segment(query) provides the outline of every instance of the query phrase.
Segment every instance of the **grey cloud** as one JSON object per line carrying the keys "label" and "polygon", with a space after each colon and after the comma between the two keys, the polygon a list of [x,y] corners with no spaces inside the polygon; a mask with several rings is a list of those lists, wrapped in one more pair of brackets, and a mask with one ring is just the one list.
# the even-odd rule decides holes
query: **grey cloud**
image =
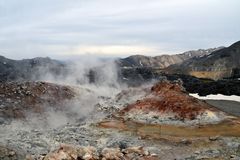
{"label": "grey cloud", "polygon": [[54,47],[59,46],[59,50],[64,47],[69,53],[72,47],[76,47],[80,45],[124,45],[129,46],[133,45],[152,46],[159,49],[159,53],[165,52],[180,52],[185,50],[202,48],[215,47],[223,45],[228,45],[240,39],[240,21],[238,21],[238,16],[240,12],[238,8],[240,4],[239,0],[224,0],[220,1],[214,0],[198,0],[194,1],[188,0],[153,0],[149,1],[145,0],[123,0],[119,1],[105,0],[43,0],[39,1],[25,0],[20,1],[16,0],[0,0],[0,54],[7,56],[19,58],[27,56],[31,57],[45,55],[52,56],[58,54],[58,50],[53,51],[48,49],[52,44]]}

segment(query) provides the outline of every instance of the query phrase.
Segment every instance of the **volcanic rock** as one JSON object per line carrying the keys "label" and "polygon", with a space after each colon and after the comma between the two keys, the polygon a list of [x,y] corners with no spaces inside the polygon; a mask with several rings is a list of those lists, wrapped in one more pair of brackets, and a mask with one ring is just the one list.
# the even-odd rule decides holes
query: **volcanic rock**
{"label": "volcanic rock", "polygon": [[89,146],[88,147],[78,146],[65,145],[61,145],[60,148],[46,155],[43,160],[76,160],[80,159],[85,160],[118,160],[125,159],[130,160],[134,159],[145,160],[157,160],[157,156],[152,156],[148,154],[146,155],[148,152],[143,149],[143,147],[136,147],[128,148],[123,151],[118,148],[105,148],[101,150],[97,151],[97,149],[93,147]]}
{"label": "volcanic rock", "polygon": [[179,84],[166,81],[163,81],[158,83],[151,88],[151,92],[147,96],[140,100],[138,100],[134,103],[129,105],[120,111],[120,115],[127,119],[131,119],[142,122],[149,123],[157,123],[164,124],[162,123],[171,124],[199,124],[214,123],[219,122],[225,118],[226,114],[214,108],[208,104],[193,97],[189,96],[183,87]]}
{"label": "volcanic rock", "polygon": [[6,147],[0,146],[0,159],[3,160],[14,160],[23,159],[24,157],[24,156],[18,153],[13,150]]}
{"label": "volcanic rock", "polygon": [[25,113],[26,111],[30,112],[41,113],[44,109],[45,106],[56,106],[60,107],[63,102],[67,100],[71,99],[74,97],[75,93],[70,87],[51,83],[43,82],[11,82],[7,83],[1,83],[0,86],[0,103],[1,101],[0,115],[3,119],[0,121],[15,118],[23,118],[26,116]]}

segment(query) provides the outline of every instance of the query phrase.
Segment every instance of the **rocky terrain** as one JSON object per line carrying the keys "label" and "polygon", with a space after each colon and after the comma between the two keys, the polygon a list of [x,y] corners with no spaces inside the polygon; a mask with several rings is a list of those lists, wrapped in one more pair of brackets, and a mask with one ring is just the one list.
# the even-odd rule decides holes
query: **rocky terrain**
{"label": "rocky terrain", "polygon": [[[190,143],[186,146],[193,147],[196,153],[200,153],[201,156],[192,155],[182,158],[182,154],[178,154],[178,159],[209,159],[213,158],[220,159],[230,159],[231,157],[226,155],[226,152],[222,154],[211,155],[210,157],[206,155],[203,156],[201,151],[199,152],[195,150],[196,148],[191,145],[193,143],[198,146],[198,145],[206,147],[207,144],[211,146],[212,142],[207,142],[206,137],[212,137],[219,136],[224,139],[224,137],[238,137],[239,127],[239,118],[227,114],[204,102],[189,96],[180,84],[176,84],[164,81],[154,85],[151,89],[147,88],[142,88],[143,95],[136,100],[136,101],[126,105],[123,107],[116,110],[112,115],[98,124],[103,128],[110,128],[132,133],[133,134],[141,137],[141,139],[153,139],[167,142],[175,145],[179,147],[185,145],[180,145],[183,137],[188,139],[186,143]],[[129,92],[124,91],[118,94],[117,99],[118,100],[129,96]],[[213,138],[209,138],[209,140],[219,143],[217,139]],[[175,159],[171,156],[165,159]],[[204,142],[204,145],[199,144],[200,141]],[[185,148],[190,154],[190,150]],[[159,157],[164,157],[161,153]],[[239,158],[232,155],[233,158]],[[130,93],[134,93],[132,89]],[[226,147],[225,150],[229,150]]]}
{"label": "rocky terrain", "polygon": [[17,82],[11,82],[7,83],[0,83],[0,100],[1,104],[0,111],[1,123],[4,123],[4,121],[8,121],[13,119],[17,119],[26,118],[28,112],[37,113],[43,113],[46,107],[55,107],[62,108],[64,101],[71,99],[75,96],[74,92],[70,87],[58,85],[50,83],[44,82],[25,82],[21,83]]}
{"label": "rocky terrain", "polygon": [[[1,97],[8,97],[1,99],[5,104],[1,107],[1,113],[16,113],[11,111],[21,107],[21,117],[16,114],[9,114],[3,118],[8,120],[0,124],[0,159],[35,159],[56,160],[65,159],[69,160],[86,159],[137,159],[141,160],[172,159],[238,159],[240,155],[239,149],[240,145],[239,132],[239,118],[223,112],[204,102],[189,96],[180,83],[175,83],[164,81],[153,86],[147,85],[124,89],[107,95],[102,92],[96,92],[92,86],[68,86],[43,82],[22,82],[1,84]],[[19,98],[19,103],[13,103],[18,96]]]}
{"label": "rocky terrain", "polygon": [[158,160],[157,156],[153,155],[152,155],[147,151],[142,148],[144,147],[131,147],[123,149],[117,148],[105,148],[101,151],[97,151],[97,149],[93,147],[82,147],[62,145],[59,149],[51,153],[50,153],[44,157],[44,160],[48,160],[65,159],[69,160],[76,159],[101,159],[106,160],[110,159],[113,160],[130,159],[149,160]]}
{"label": "rocky terrain", "polygon": [[[197,93],[201,96],[212,94],[235,95],[240,95],[240,87],[238,62],[239,42],[227,48],[219,48],[207,50],[190,51],[179,55],[169,56],[149,57],[135,56],[109,63],[95,61],[87,66],[76,64],[70,64],[46,58],[38,58],[14,61],[0,56],[0,159],[7,160],[76,160],[81,159],[92,160],[96,159],[111,160],[125,159],[130,160],[141,160],[176,159],[180,160],[203,159],[229,159],[236,160],[240,159],[240,133],[239,104],[235,102],[209,100],[203,101],[193,97],[188,93]],[[204,72],[206,68],[215,71],[214,67],[221,63],[219,70],[231,67],[231,75],[229,74],[227,79],[212,80],[223,77],[211,78],[198,78],[188,73],[182,74],[167,74],[163,68],[169,65],[167,69],[178,66],[199,71],[199,67],[188,67],[188,63],[194,66],[200,65]],[[205,67],[205,59],[210,66]]]}
{"label": "rocky terrain", "polygon": [[187,125],[192,124],[190,125],[196,124],[217,123],[223,120],[227,117],[224,113],[211,107],[211,106],[188,95],[185,90],[181,85],[177,84],[173,84],[169,82],[161,82],[152,87],[150,94],[144,97],[144,99],[138,101],[126,107],[119,113],[124,115],[124,119],[133,119],[139,121],[144,121],[145,123],[164,124],[178,124],[178,125],[182,124]]}
{"label": "rocky terrain", "polygon": [[236,42],[230,46],[213,52],[211,54],[200,57],[195,57],[185,61],[181,64],[178,64],[171,66],[165,70],[169,73],[177,73],[186,74],[201,78],[208,78],[218,80],[216,79],[221,79],[225,77],[233,77],[238,78],[239,76],[240,60],[240,42]]}

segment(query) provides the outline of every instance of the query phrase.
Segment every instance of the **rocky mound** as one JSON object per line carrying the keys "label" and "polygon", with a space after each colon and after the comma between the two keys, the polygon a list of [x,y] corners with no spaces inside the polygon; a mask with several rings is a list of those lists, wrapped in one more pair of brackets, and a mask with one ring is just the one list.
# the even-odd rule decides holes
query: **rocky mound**
{"label": "rocky mound", "polygon": [[158,83],[151,88],[151,92],[147,96],[140,100],[138,100],[134,103],[129,105],[125,108],[120,111],[120,115],[127,119],[131,119],[135,121],[138,121],[146,123],[173,124],[181,124],[185,125],[190,124],[201,124],[216,123],[222,120],[227,116],[222,112],[214,108],[206,103],[188,95],[188,94],[181,85],[182,84],[173,83],[166,81],[162,82]]}
{"label": "rocky mound", "polygon": [[73,90],[69,87],[45,82],[12,82],[10,83],[1,83],[0,86],[0,113],[1,121],[14,118],[24,118],[25,116],[25,112],[32,112],[41,113],[44,109],[45,106],[60,107],[62,103],[66,100],[73,98],[75,94]]}

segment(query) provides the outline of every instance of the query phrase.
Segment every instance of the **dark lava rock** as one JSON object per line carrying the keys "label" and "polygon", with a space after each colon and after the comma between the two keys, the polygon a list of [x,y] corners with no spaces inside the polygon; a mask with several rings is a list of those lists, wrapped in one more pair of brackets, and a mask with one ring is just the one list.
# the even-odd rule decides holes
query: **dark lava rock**
{"label": "dark lava rock", "polygon": [[6,147],[4,147],[0,146],[0,159],[3,160],[21,160],[25,159],[25,155],[23,155],[19,153],[18,153],[15,151]]}
{"label": "dark lava rock", "polygon": [[201,96],[205,96],[211,94],[235,95],[240,95],[240,80],[231,78],[227,79],[215,80],[217,81],[210,79],[198,78],[193,76],[180,74],[167,74],[162,72],[161,70],[152,68],[147,68],[141,67],[143,68],[121,68],[119,75],[119,80],[121,83],[125,83],[129,85],[130,86],[135,86],[135,87],[145,83],[149,83],[149,82],[162,80],[177,81],[181,80],[186,91],[190,93],[197,93]]}

